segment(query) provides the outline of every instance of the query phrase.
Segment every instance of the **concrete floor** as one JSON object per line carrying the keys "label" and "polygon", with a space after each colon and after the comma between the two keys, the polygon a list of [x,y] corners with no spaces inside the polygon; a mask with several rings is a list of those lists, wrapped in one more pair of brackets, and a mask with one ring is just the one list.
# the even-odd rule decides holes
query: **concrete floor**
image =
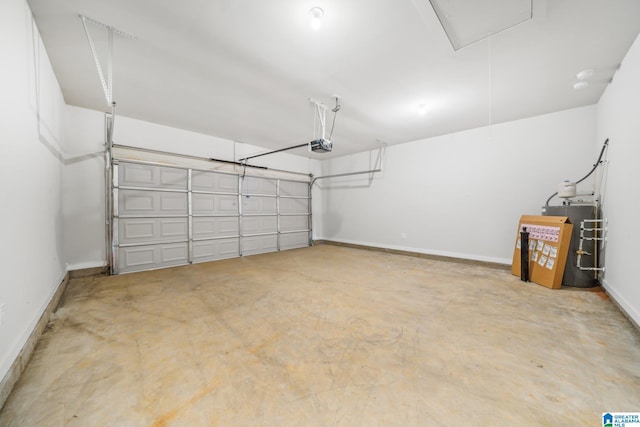
{"label": "concrete floor", "polygon": [[429,425],[520,426],[551,425],[600,426],[602,411],[640,411],[640,335],[600,290],[552,289],[522,282],[507,271],[324,245],[312,248],[120,276],[72,279],[56,317],[42,338],[27,369],[0,414],[0,426],[425,426]]}

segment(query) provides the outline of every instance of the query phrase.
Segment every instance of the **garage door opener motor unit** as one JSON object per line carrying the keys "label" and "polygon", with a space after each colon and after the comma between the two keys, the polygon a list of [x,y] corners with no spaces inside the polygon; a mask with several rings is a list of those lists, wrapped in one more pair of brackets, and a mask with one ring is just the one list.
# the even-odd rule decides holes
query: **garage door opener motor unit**
{"label": "garage door opener motor unit", "polygon": [[330,140],[326,140],[321,138],[321,139],[314,140],[309,143],[310,145],[310,150],[316,152],[324,153],[326,152],[330,152],[332,149],[332,143]]}

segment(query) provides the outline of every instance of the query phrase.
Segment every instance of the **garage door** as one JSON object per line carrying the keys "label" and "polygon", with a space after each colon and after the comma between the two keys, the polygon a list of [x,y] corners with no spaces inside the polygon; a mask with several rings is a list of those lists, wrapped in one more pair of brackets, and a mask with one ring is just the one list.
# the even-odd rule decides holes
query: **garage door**
{"label": "garage door", "polygon": [[112,251],[111,264],[113,274],[174,266],[310,246],[310,202],[308,182],[249,176],[127,161],[113,161],[113,186]]}
{"label": "garage door", "polygon": [[278,189],[279,235],[279,249],[283,250],[308,246],[310,242],[311,218],[311,210],[309,192],[309,184],[305,182],[301,182],[280,180]]}

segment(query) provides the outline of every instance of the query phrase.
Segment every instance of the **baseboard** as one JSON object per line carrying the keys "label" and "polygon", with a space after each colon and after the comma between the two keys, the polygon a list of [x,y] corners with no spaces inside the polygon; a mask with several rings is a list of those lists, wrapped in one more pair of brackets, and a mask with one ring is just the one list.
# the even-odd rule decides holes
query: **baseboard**
{"label": "baseboard", "polygon": [[358,244],[338,241],[320,239],[314,241],[314,245],[322,245],[322,244],[368,250],[415,257],[440,261],[457,263],[461,264],[481,266],[491,268],[503,270],[510,270],[512,265],[504,263],[463,258],[445,255],[441,255],[428,253],[418,252],[408,250]]}
{"label": "baseboard", "polygon": [[72,279],[87,277],[94,276],[98,276],[108,274],[107,266],[102,266],[100,267],[95,267],[79,269],[69,271],[69,278]]}
{"label": "baseboard", "polygon": [[66,267],[67,271],[74,271],[90,269],[95,268],[106,268],[106,265],[104,261],[98,260],[94,261],[75,263],[68,263]]}
{"label": "baseboard", "polygon": [[56,290],[26,342],[17,357],[0,383],[0,410],[3,407],[12,390],[26,367],[34,351],[38,341],[58,306],[71,276],[67,273]]}
{"label": "baseboard", "polygon": [[606,280],[601,280],[601,285],[604,290],[620,311],[629,321],[633,325],[640,331],[640,313],[627,303],[626,299],[621,296]]}

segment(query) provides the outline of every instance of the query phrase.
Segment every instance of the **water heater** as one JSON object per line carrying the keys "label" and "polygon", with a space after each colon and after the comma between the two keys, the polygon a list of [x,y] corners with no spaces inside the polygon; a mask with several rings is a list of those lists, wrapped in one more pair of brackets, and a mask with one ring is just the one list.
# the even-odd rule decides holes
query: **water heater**
{"label": "water heater", "polygon": [[589,240],[583,242],[582,249],[580,249],[580,223],[585,220],[590,220],[601,218],[598,203],[586,203],[557,206],[542,206],[542,215],[549,216],[567,216],[573,225],[573,230],[563,277],[562,284],[566,286],[585,288],[596,286],[598,284],[597,277],[595,272],[580,269],[578,265],[578,251],[583,250],[581,265],[586,266],[598,267],[602,254],[600,254],[599,245],[597,241]]}

